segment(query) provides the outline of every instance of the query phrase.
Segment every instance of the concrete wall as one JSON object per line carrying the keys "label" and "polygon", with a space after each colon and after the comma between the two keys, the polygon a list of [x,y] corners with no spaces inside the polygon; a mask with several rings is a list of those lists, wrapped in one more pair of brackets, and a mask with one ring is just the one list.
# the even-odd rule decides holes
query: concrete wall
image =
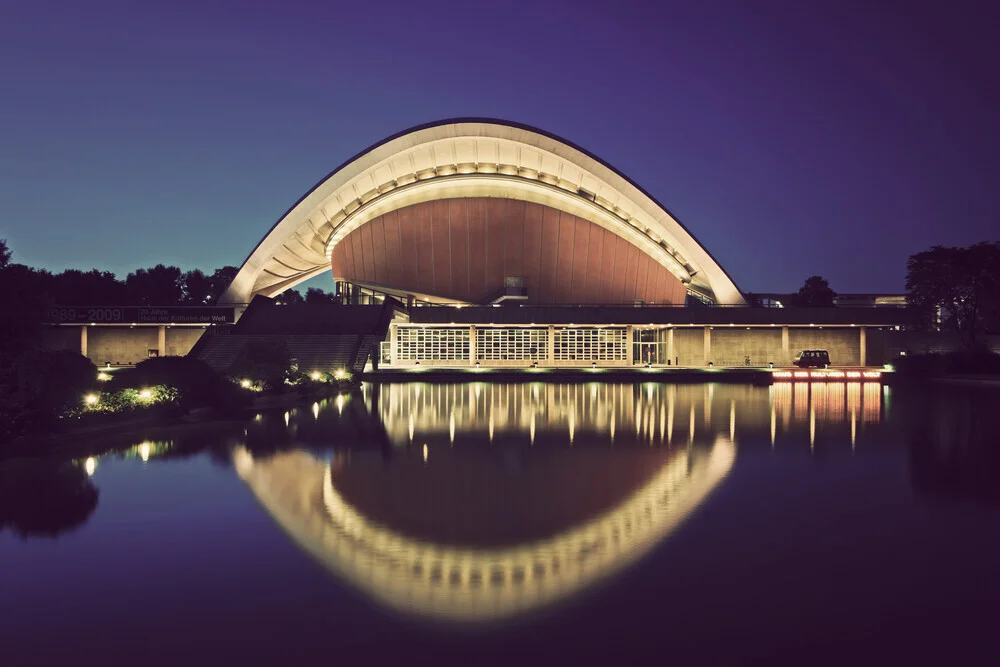
{"label": "concrete wall", "polygon": [[[204,332],[202,327],[166,327],[164,331],[166,344],[163,350],[159,350],[159,328],[155,326],[139,327],[119,327],[91,326],[87,328],[87,356],[97,365],[133,365],[148,358],[150,350],[157,350],[161,356],[182,356],[187,354]],[[81,326],[64,326],[45,329],[43,336],[43,346],[48,349],[58,349],[81,350]]]}
{"label": "concrete wall", "polygon": [[750,357],[751,366],[761,366],[773,361],[777,365],[784,365],[791,362],[782,351],[782,342],[781,327],[764,329],[724,328],[717,327],[711,330],[711,360],[715,366],[743,366],[746,355]]}
{"label": "concrete wall", "polygon": [[[856,366],[860,364],[860,328],[821,329],[817,328],[799,329],[789,328],[789,352],[791,356],[785,363],[790,365],[796,352],[803,350],[828,350],[832,366]],[[867,366],[883,363],[876,359],[866,359]]]}

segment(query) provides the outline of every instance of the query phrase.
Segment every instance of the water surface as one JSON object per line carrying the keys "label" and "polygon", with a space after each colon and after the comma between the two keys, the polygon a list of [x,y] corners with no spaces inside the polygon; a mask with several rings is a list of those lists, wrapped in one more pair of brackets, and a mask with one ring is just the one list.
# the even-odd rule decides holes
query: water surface
{"label": "water surface", "polygon": [[342,663],[555,664],[652,659],[687,664],[993,663],[992,639],[1000,596],[1000,454],[996,443],[998,391],[950,386],[918,393],[868,384],[754,387],[729,385],[408,383],[365,387],[363,392],[166,439],[128,442],[107,455],[69,460],[21,460],[0,462],[0,638],[5,664],[281,664],[336,660]]}

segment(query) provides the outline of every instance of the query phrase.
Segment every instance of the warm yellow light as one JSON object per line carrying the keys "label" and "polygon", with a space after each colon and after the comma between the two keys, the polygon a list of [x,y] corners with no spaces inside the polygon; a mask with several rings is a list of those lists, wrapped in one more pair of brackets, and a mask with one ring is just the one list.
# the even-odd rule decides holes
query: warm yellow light
{"label": "warm yellow light", "polygon": [[149,442],[144,442],[140,444],[139,450],[140,456],[143,462],[148,461],[150,454],[151,450],[151,446]]}
{"label": "warm yellow light", "polygon": [[88,457],[85,461],[84,467],[86,472],[88,476],[92,476],[95,472],[97,463],[95,457]]}
{"label": "warm yellow light", "polygon": [[143,400],[150,400],[152,397],[152,392],[148,389],[142,389],[139,394],[139,398]]}
{"label": "warm yellow light", "polygon": [[98,403],[99,399],[98,394],[88,394],[83,398],[86,405],[92,406]]}
{"label": "warm yellow light", "polygon": [[289,425],[290,419],[290,413],[286,411],[284,414],[284,420],[286,427]]}
{"label": "warm yellow light", "polygon": [[252,383],[249,379],[242,379],[240,383],[241,387],[246,388],[250,388]]}
{"label": "warm yellow light", "polygon": [[423,459],[426,464],[428,457],[428,445],[425,443],[423,446]]}
{"label": "warm yellow light", "polygon": [[345,378],[347,375],[346,371],[343,369],[337,369],[334,374],[334,375],[337,380],[341,380]]}
{"label": "warm yellow light", "polygon": [[319,406],[318,402],[314,402],[313,407],[312,405],[312,410],[314,417],[314,419],[318,419],[319,410]]}
{"label": "warm yellow light", "polygon": [[111,376],[110,374],[103,372],[99,372],[97,375],[97,379],[100,381],[106,381],[110,380]]}
{"label": "warm yellow light", "polygon": [[318,381],[321,377],[321,373],[317,371],[313,371],[310,375],[310,378],[314,381]]}

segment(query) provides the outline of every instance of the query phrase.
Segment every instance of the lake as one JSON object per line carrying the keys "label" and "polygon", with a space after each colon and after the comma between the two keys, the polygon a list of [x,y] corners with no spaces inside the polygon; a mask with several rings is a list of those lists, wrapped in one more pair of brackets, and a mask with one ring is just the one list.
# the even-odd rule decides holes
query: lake
{"label": "lake", "polygon": [[364,385],[362,391],[235,423],[188,427],[154,440],[108,438],[103,455],[0,462],[0,664],[66,664],[516,664],[800,664],[998,664],[994,637],[1000,604],[1000,390],[944,384],[922,391],[873,383],[753,386],[533,382]]}

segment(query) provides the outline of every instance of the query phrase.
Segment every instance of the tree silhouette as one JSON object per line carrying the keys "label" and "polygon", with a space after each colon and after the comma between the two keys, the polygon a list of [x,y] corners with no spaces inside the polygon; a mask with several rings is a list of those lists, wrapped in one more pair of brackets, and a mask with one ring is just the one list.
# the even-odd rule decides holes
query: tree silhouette
{"label": "tree silhouette", "polygon": [[79,527],[87,521],[97,507],[99,494],[82,468],[69,462],[55,462],[43,459],[27,459],[0,464],[0,532],[7,528],[22,538],[37,537],[53,537]]}
{"label": "tree silhouette", "polygon": [[798,307],[832,307],[836,296],[836,292],[830,288],[829,283],[823,278],[819,276],[812,276],[807,278],[803,286],[792,297],[792,305]]}

